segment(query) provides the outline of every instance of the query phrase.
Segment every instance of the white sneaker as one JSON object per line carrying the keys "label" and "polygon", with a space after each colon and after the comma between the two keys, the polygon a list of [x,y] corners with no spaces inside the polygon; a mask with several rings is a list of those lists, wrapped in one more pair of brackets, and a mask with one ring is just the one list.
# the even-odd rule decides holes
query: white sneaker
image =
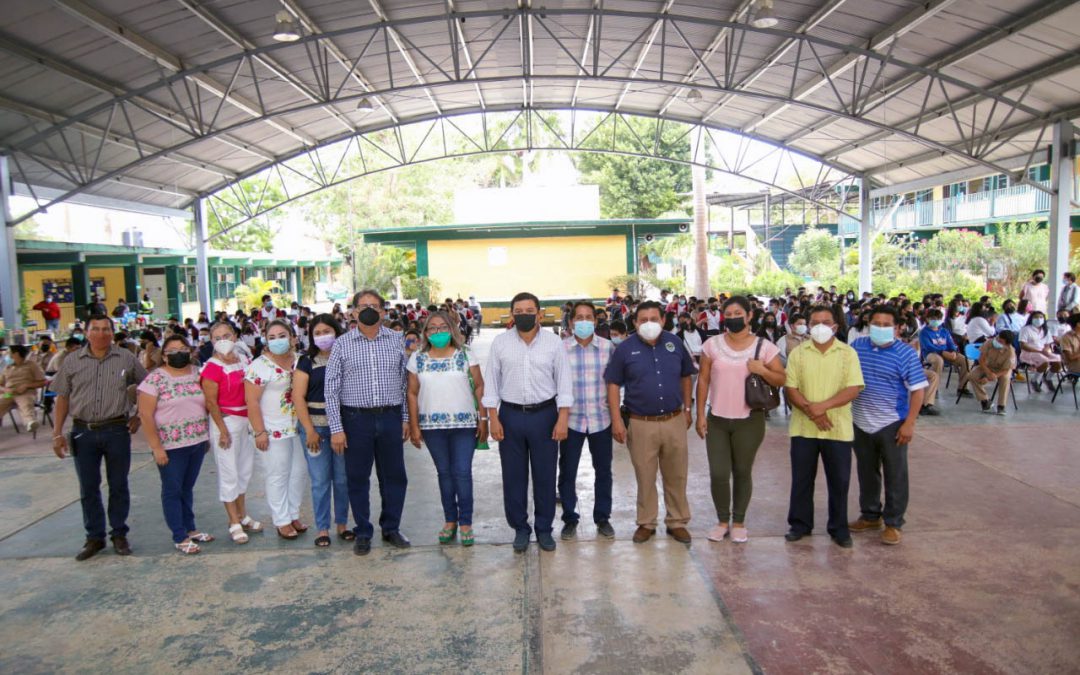
{"label": "white sneaker", "polygon": [[708,540],[721,543],[728,532],[728,523],[721,523],[714,526],[707,535]]}
{"label": "white sneaker", "polygon": [[31,421],[27,424],[26,428],[27,432],[31,432],[32,433],[38,427],[38,423],[35,421]]}
{"label": "white sneaker", "polygon": [[740,526],[734,526],[731,531],[731,538],[734,543],[746,543],[748,540],[748,533],[747,528]]}

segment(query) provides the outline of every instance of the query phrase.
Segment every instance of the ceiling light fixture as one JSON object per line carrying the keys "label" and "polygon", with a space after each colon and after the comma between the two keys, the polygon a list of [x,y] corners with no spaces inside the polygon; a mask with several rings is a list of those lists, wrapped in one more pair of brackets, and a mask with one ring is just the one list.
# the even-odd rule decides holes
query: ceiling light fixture
{"label": "ceiling light fixture", "polygon": [[700,91],[696,88],[692,88],[687,92],[686,96],[686,100],[688,103],[695,104],[699,103],[702,99],[702,95]]}
{"label": "ceiling light fixture", "polygon": [[751,25],[757,28],[773,28],[779,23],[773,8],[773,0],[760,0],[757,11],[751,23]]}
{"label": "ceiling light fixture", "polygon": [[300,34],[292,15],[286,11],[280,11],[275,14],[275,30],[273,34],[273,39],[280,42],[292,42],[300,39]]}
{"label": "ceiling light fixture", "polygon": [[365,115],[373,111],[374,107],[371,101],[366,97],[360,100],[357,106],[357,112]]}

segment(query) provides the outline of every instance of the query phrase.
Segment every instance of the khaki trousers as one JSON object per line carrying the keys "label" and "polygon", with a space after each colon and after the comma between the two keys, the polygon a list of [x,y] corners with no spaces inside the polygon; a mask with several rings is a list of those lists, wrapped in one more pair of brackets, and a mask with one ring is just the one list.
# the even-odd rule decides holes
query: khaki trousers
{"label": "khaki trousers", "polygon": [[[957,391],[963,388],[963,384],[968,376],[969,366],[967,359],[958,351],[958,355],[956,361],[952,363],[958,370],[959,377],[958,380]],[[930,369],[937,374],[940,379],[945,363],[943,357],[936,353],[926,356],[926,362]]]}
{"label": "khaki trousers", "polygon": [[924,405],[935,405],[938,391],[940,384],[940,374],[929,368],[924,368],[924,373],[927,378],[929,384],[926,390],[924,401]]}
{"label": "khaki trousers", "polygon": [[[981,366],[977,366],[974,370],[971,371],[969,381],[974,391],[975,397],[979,402],[988,400],[987,385],[995,380],[989,380],[985,384],[981,381],[988,376]],[[1000,407],[1005,407],[1007,403],[1009,391],[1011,384],[1011,374],[1007,373],[997,378],[998,389],[997,394],[997,405]]]}
{"label": "khaki trousers", "polygon": [[686,418],[682,413],[664,422],[653,422],[631,419],[628,442],[630,454],[636,477],[638,489],[637,506],[637,525],[651,529],[656,529],[658,514],[658,495],[656,483],[658,468],[662,478],[665,503],[665,523],[668,528],[686,527],[691,516],[687,495],[688,455]]}
{"label": "khaki trousers", "polygon": [[25,425],[32,421],[36,421],[35,403],[37,398],[36,390],[20,394],[16,394],[9,398],[5,396],[0,398],[0,418],[6,415],[13,407],[17,407]]}

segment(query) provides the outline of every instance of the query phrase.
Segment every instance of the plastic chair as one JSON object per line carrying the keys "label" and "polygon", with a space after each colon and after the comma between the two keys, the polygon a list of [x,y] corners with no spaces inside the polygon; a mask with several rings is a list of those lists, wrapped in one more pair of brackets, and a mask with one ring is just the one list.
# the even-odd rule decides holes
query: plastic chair
{"label": "plastic chair", "polygon": [[1066,380],[1071,383],[1071,387],[1074,400],[1074,408],[1080,411],[1080,402],[1078,404],[1077,387],[1080,382],[1080,373],[1076,372],[1069,372],[1061,375],[1059,379],[1051,400],[1052,405],[1055,402],[1058,395],[1061,391]]}

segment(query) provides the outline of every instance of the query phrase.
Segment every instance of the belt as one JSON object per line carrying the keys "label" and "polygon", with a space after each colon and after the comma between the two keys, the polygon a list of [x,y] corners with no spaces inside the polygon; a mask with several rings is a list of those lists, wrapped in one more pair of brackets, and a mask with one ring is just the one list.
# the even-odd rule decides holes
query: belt
{"label": "belt", "polygon": [[653,416],[639,415],[632,413],[629,414],[630,419],[649,422],[661,422],[669,420],[681,414],[683,411],[678,410],[664,414]]}
{"label": "belt", "polygon": [[341,411],[344,412],[358,414],[380,414],[390,412],[400,412],[401,405],[374,407],[366,408],[347,406],[341,405]]}
{"label": "belt", "polygon": [[556,406],[556,399],[553,398],[543,402],[535,404],[519,404],[506,401],[502,401],[502,405],[518,411],[526,413],[544,410]]}
{"label": "belt", "polygon": [[117,417],[98,422],[90,422],[78,419],[77,418],[73,419],[73,425],[82,427],[91,430],[115,426],[123,426],[127,424],[128,420],[126,416],[119,416]]}

